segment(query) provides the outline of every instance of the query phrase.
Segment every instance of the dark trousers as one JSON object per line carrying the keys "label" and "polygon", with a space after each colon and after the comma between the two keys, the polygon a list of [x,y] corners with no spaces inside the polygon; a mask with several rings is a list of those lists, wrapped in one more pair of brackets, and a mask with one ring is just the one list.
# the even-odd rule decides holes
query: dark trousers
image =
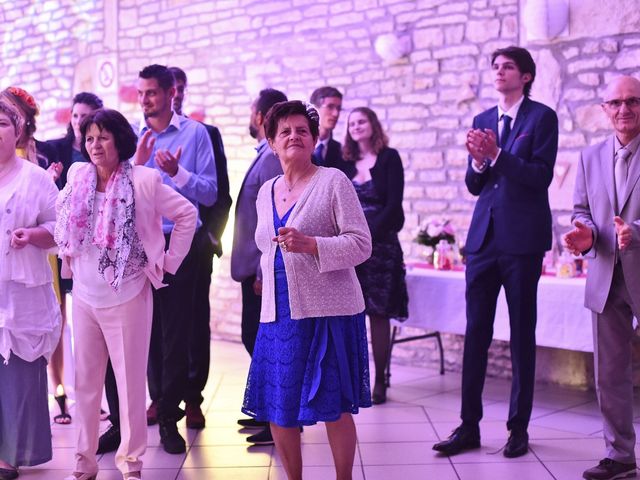
{"label": "dark trousers", "polygon": [[252,356],[254,348],[260,321],[260,317],[261,301],[262,297],[256,294],[253,288],[256,276],[251,276],[241,282],[242,300],[241,338],[242,342],[250,356]]}
{"label": "dark trousers", "polygon": [[[158,416],[160,421],[165,419],[173,421],[181,418],[183,412],[178,408],[186,392],[188,369],[188,337],[193,317],[193,302],[197,271],[197,250],[193,241],[189,251],[175,275],[165,274],[164,281],[169,286],[153,291],[153,318],[148,369],[148,380],[150,395],[158,404]],[[169,236],[164,235],[168,246]]]}
{"label": "dark trousers", "polygon": [[105,378],[105,392],[109,410],[109,420],[114,426],[118,427],[120,426],[119,411],[119,400],[116,381],[111,361],[109,359],[107,366]]}
{"label": "dark trousers", "polygon": [[461,418],[466,426],[477,426],[483,415],[482,402],[482,393],[487,368],[488,350],[492,341],[497,299],[501,287],[504,287],[508,306],[510,325],[510,343],[512,367],[512,384],[507,429],[527,429],[532,409],[535,375],[536,342],[535,335],[537,312],[537,287],[541,271],[543,253],[524,255],[510,255],[497,251],[490,237],[478,253],[468,256],[466,270],[466,301],[467,323],[464,345]]}
{"label": "dark trousers", "polygon": [[209,373],[210,359],[210,304],[209,299],[214,251],[205,228],[201,228],[196,234],[194,242],[196,246],[197,264],[197,270],[194,293],[194,314],[188,339],[188,378],[186,390],[184,397],[185,402],[201,404],[203,400],[202,392],[205,388]]}

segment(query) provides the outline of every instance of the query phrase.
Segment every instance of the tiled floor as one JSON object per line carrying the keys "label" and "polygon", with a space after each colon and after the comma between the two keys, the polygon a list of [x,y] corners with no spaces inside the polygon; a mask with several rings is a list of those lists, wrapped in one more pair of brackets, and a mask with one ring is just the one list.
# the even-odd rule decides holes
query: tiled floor
{"label": "tiled floor", "polygon": [[[505,421],[508,405],[509,382],[488,378],[485,390],[485,417],[481,424],[482,448],[450,458],[436,456],[431,448],[434,442],[447,436],[459,421],[460,375],[450,373],[440,376],[435,369],[397,366],[393,368],[392,386],[388,393],[390,401],[384,405],[363,410],[356,418],[359,440],[353,475],[354,480],[423,479],[446,480],[461,479],[484,480],[516,479],[520,480],[579,479],[583,470],[595,464],[603,455],[602,429],[594,393],[547,386],[537,387],[533,415],[530,427],[531,451],[524,457],[508,460],[498,451],[506,441]],[[207,428],[201,431],[187,431],[182,420],[180,429],[188,438],[188,452],[183,455],[168,455],[160,448],[157,427],[149,427],[149,447],[144,457],[144,478],[151,480],[203,480],[208,479],[253,480],[286,479],[274,447],[249,447],[244,440],[248,433],[236,426],[249,359],[241,344],[213,341],[212,369],[205,400]],[[75,427],[53,425],[54,458],[51,462],[37,467],[21,469],[21,480],[60,480],[74,469]],[[303,436],[304,479],[334,479],[331,455],[324,426],[306,427]],[[112,454],[101,456],[98,480],[120,479]]]}

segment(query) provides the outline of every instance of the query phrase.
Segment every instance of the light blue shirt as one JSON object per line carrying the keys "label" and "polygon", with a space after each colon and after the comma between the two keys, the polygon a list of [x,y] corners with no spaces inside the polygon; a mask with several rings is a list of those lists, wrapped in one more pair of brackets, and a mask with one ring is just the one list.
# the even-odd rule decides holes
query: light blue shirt
{"label": "light blue shirt", "polygon": [[[217,198],[217,180],[214,155],[210,138],[205,127],[200,123],[179,115],[173,112],[170,122],[166,129],[158,133],[152,132],[155,142],[153,151],[145,166],[157,169],[161,175],[163,182],[181,194],[197,207],[201,204],[208,206],[213,205]],[[159,149],[169,150],[173,155],[179,147],[182,147],[182,153],[179,161],[178,172],[175,176],[171,177],[157,166],[155,160],[155,152]],[[173,228],[173,222],[163,217],[163,230],[165,234],[171,232]],[[139,134],[140,138],[149,128],[144,120],[140,123]],[[198,215],[197,229],[203,224]]]}

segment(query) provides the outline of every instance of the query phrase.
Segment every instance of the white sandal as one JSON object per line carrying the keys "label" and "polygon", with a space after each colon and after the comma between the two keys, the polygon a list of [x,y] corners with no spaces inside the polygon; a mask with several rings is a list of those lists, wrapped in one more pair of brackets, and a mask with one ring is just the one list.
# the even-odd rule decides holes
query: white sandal
{"label": "white sandal", "polygon": [[66,477],[65,478],[64,480],[96,480],[97,474],[98,473],[91,474],[89,473],[73,472],[73,474]]}

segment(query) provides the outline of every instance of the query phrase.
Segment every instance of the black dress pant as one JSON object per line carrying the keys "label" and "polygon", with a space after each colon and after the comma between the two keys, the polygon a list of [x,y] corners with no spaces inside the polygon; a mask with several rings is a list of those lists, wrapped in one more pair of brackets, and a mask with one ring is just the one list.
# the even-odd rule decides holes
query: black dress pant
{"label": "black dress pant", "polygon": [[[158,404],[158,417],[160,421],[165,419],[174,421],[182,417],[183,413],[179,406],[185,395],[188,373],[188,341],[193,315],[194,290],[198,265],[196,243],[192,242],[191,248],[175,275],[165,273],[164,282],[167,286],[153,291],[153,316],[148,371],[148,380],[150,395]],[[166,244],[168,247],[169,235],[165,235]]]}
{"label": "black dress pant", "polygon": [[499,252],[490,236],[479,252],[468,256],[466,268],[466,302],[467,322],[464,346],[462,385],[462,399],[461,418],[466,426],[477,426],[483,415],[482,394],[487,366],[488,350],[492,341],[497,299],[500,289],[504,287],[508,306],[510,326],[510,344],[512,367],[512,384],[507,429],[527,429],[532,410],[535,376],[536,342],[535,333],[537,314],[537,287],[541,272],[543,253],[523,255],[513,255]]}
{"label": "black dress pant", "polygon": [[241,282],[242,300],[241,338],[242,342],[250,356],[252,356],[254,348],[260,321],[261,295],[256,295],[253,286],[257,276],[251,276]]}
{"label": "black dress pant", "polygon": [[210,339],[211,335],[210,326],[210,305],[209,298],[214,250],[205,228],[200,228],[194,238],[197,260],[197,270],[194,293],[194,314],[188,339],[188,377],[186,390],[184,398],[185,402],[201,404],[203,400],[202,392],[205,388],[209,373],[210,359]]}

